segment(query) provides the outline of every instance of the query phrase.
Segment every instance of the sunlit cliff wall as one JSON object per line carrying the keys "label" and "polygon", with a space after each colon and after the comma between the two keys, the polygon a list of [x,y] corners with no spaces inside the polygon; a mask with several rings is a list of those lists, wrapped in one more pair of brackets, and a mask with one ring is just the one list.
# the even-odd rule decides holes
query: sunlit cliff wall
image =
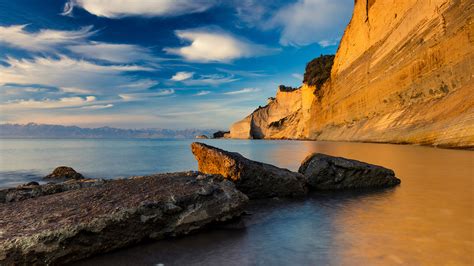
{"label": "sunlit cliff wall", "polygon": [[[364,141],[437,145],[451,147],[474,147],[474,88],[473,75],[474,45],[473,4],[472,0],[372,0],[366,1],[356,0],[352,19],[347,27],[335,57],[330,79],[320,88],[303,85],[300,94],[301,98],[281,105],[292,106],[296,111],[291,120],[287,119],[280,126],[269,131],[263,129],[263,134],[244,136],[230,131],[234,137],[277,138],[304,138],[326,140]],[[259,117],[252,120],[252,124],[268,128],[270,124],[275,125],[273,117]],[[268,111],[261,109],[256,112],[264,113]]]}

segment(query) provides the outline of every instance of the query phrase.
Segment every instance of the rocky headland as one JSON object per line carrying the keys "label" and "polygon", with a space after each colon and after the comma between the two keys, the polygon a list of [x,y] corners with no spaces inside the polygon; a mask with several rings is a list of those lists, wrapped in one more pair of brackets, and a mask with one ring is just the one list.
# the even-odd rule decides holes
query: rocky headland
{"label": "rocky headland", "polygon": [[75,179],[79,173],[66,167],[59,167],[52,172],[61,178],[70,177],[65,181],[40,185],[34,182],[13,188],[0,190],[0,265],[62,264],[147,241],[183,235],[238,218],[244,211],[249,198],[303,197],[311,190],[393,187],[401,182],[392,171],[385,168],[343,158],[317,154],[310,155],[302,164],[298,173],[271,165],[250,160],[237,153],[225,151],[202,143],[192,143],[191,149],[198,162],[199,172],[183,172],[140,176],[117,180]]}
{"label": "rocky headland", "polygon": [[370,1],[356,1],[352,18],[346,29],[335,56],[322,56],[310,62],[307,66],[303,83],[297,90],[288,90],[283,86],[279,87],[275,98],[271,98],[266,106],[257,109],[248,116],[232,125],[230,129],[230,138],[301,139],[401,143],[418,144],[454,148],[474,148],[474,82],[473,78],[474,42],[473,5],[471,1],[459,0],[446,0],[426,1],[420,0],[394,1],[374,0]]}

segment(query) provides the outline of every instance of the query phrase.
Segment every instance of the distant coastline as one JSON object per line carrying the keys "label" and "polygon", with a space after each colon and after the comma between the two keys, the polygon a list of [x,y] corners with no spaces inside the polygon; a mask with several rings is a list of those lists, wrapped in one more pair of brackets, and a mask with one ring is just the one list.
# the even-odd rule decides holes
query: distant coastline
{"label": "distant coastline", "polygon": [[185,139],[194,138],[199,135],[213,136],[211,135],[219,129],[161,129],[157,128],[139,129],[126,129],[109,127],[89,128],[74,126],[55,125],[30,123],[26,124],[13,124],[7,123],[5,124],[0,124],[0,138],[9,139],[16,139],[20,138],[25,139],[35,139],[39,138],[48,139],[76,139],[80,138],[87,139],[169,139]]}

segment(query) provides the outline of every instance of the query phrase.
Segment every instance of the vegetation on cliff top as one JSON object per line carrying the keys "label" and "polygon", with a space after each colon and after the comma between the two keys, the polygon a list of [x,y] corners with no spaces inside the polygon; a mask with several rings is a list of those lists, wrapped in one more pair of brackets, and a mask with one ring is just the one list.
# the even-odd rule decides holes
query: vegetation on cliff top
{"label": "vegetation on cliff top", "polygon": [[321,55],[308,63],[305,70],[303,83],[311,86],[315,86],[319,89],[330,76],[332,67],[334,60],[335,55]]}

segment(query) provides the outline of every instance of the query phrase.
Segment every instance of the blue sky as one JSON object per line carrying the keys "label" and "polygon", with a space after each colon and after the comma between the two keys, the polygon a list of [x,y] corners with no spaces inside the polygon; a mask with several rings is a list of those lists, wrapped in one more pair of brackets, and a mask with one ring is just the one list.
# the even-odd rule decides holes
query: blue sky
{"label": "blue sky", "polygon": [[74,125],[91,127],[110,126],[126,128],[228,128],[230,124],[242,118],[260,105],[264,105],[267,98],[274,95],[279,84],[300,86],[306,63],[321,54],[333,54],[352,13],[353,0],[296,0],[292,1],[240,0],[53,0],[46,1],[26,0],[0,0],[0,122],[5,123],[40,123]]}

